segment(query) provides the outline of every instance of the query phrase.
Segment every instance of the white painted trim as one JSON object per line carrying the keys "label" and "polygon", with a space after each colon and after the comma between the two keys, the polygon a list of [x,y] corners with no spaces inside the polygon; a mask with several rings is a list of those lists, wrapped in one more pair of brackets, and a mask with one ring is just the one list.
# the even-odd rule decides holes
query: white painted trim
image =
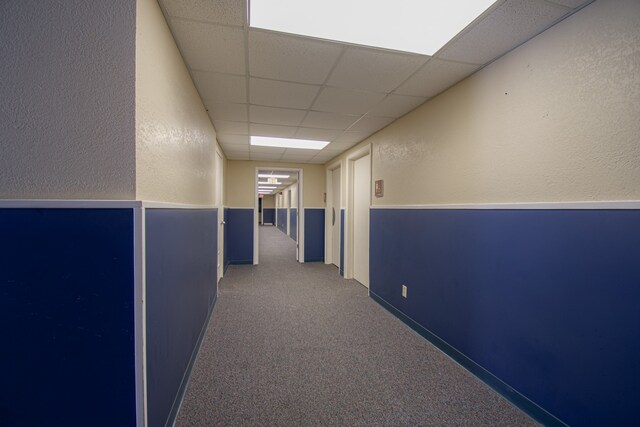
{"label": "white painted trim", "polygon": [[[346,198],[345,217],[343,234],[344,238],[344,247],[343,270],[345,279],[353,279],[353,220],[353,176],[354,162],[359,159],[367,155],[371,155],[370,160],[372,159],[372,145],[368,144],[347,156],[346,161],[346,192]],[[373,176],[373,165],[371,162],[371,176]],[[372,202],[370,196],[370,208]]]}
{"label": "white painted trim", "polygon": [[241,207],[227,207],[229,206],[225,207],[225,209],[254,209],[254,207],[253,206]]}
{"label": "white painted trim", "polygon": [[[338,169],[340,170],[340,175],[342,179],[342,160],[338,160],[329,165],[325,170],[325,186],[326,190],[325,195],[325,233],[324,250],[325,264],[330,265],[332,264],[333,256],[333,240],[331,219],[332,217],[329,210],[330,207],[334,208],[333,203],[333,172]],[[341,206],[339,206],[337,210],[339,216]],[[342,181],[340,184],[340,189],[342,192]],[[342,199],[340,196],[340,205],[341,205]]]}
{"label": "white painted trim", "polygon": [[140,427],[146,427],[148,423],[147,412],[147,374],[146,351],[146,264],[145,241],[145,209],[142,207],[133,209],[134,221],[134,331],[135,344],[134,346],[135,356],[135,377],[136,411],[136,424]]}
{"label": "white painted trim", "polygon": [[99,208],[104,209],[143,208],[194,209],[215,209],[217,206],[209,205],[181,204],[182,203],[165,202],[138,200],[92,200],[70,199],[6,199],[0,201],[0,208],[39,208],[48,209],[71,208]]}
{"label": "white painted trim", "polygon": [[464,210],[635,210],[640,209],[640,201],[632,200],[627,201],[584,201],[562,202],[534,202],[512,203],[444,204],[404,205],[381,205],[371,206],[371,209],[395,209],[418,210],[422,209],[427,210],[441,210],[448,209],[453,210],[457,209]]}
{"label": "white painted trim", "polygon": [[143,207],[150,209],[216,209],[219,207],[215,205],[208,205],[186,204],[168,202],[146,201],[142,201]]}
{"label": "white painted trim", "polygon": [[323,210],[327,208],[325,207],[318,207],[312,206],[308,206],[303,208],[304,209],[321,209]]}

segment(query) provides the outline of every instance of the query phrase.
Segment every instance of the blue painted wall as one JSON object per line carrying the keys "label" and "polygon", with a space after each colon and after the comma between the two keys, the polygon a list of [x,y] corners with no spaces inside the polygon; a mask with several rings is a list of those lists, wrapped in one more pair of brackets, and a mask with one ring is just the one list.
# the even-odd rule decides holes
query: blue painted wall
{"label": "blue painted wall", "polygon": [[325,208],[316,209],[310,208],[304,208],[305,222],[304,228],[305,228],[304,240],[305,254],[305,262],[324,261],[324,247],[325,217]]}
{"label": "blue painted wall", "polygon": [[171,425],[176,415],[200,341],[206,327],[209,314],[215,302],[217,291],[217,209],[188,210],[184,209],[146,209],[146,282],[148,418],[150,427]]}
{"label": "blue painted wall", "polygon": [[[549,412],[570,425],[637,425],[640,420],[636,407],[640,395],[640,211],[618,210],[395,210],[373,209],[371,213],[370,291]],[[408,284],[408,299],[401,298],[401,284]]]}
{"label": "blue painted wall", "polygon": [[291,208],[290,211],[290,237],[295,241],[297,241],[297,208]]}
{"label": "blue painted wall", "polygon": [[0,426],[32,426],[53,425],[76,426],[135,426],[135,418],[133,209],[0,209],[0,343]]}
{"label": "blue painted wall", "polygon": [[275,224],[275,208],[263,208],[263,224]]}
{"label": "blue painted wall", "polygon": [[345,225],[344,218],[344,213],[345,213],[344,209],[341,209],[340,212],[340,265],[339,272],[340,276],[344,277],[344,223]]}
{"label": "blue painted wall", "polygon": [[254,215],[254,210],[250,208],[246,208],[238,209],[232,208],[227,210],[227,218],[225,227],[225,237],[227,241],[227,246],[228,262],[231,264],[251,264],[253,263]]}
{"label": "blue painted wall", "polygon": [[287,209],[283,208],[279,208],[276,210],[277,218],[277,228],[283,232],[283,233],[287,234]]}

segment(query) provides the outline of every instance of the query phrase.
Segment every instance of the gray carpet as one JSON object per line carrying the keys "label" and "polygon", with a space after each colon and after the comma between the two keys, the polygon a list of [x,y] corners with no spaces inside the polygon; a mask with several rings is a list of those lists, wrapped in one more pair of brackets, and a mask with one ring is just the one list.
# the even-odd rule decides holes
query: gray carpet
{"label": "gray carpet", "polygon": [[337,268],[319,263],[298,264],[295,260],[295,243],[274,227],[260,227],[260,266],[230,266],[220,285],[219,296],[177,420],[176,426],[231,426],[252,425],[277,426],[472,425],[511,426],[536,425],[533,421],[369,298],[366,289],[359,283],[339,277]]}

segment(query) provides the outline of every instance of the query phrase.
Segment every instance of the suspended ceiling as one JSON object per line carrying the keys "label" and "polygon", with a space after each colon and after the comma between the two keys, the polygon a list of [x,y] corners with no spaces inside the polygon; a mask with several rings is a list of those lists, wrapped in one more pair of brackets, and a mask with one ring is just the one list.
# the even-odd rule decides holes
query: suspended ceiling
{"label": "suspended ceiling", "polygon": [[[593,0],[500,0],[431,57],[281,33],[248,27],[246,0],[159,0],[176,41],[216,130],[218,140],[227,157],[233,160],[257,160],[323,164],[504,54],[585,6]],[[322,151],[249,146],[249,135],[322,140],[331,141]],[[395,25],[404,25],[390,19],[388,31]]]}

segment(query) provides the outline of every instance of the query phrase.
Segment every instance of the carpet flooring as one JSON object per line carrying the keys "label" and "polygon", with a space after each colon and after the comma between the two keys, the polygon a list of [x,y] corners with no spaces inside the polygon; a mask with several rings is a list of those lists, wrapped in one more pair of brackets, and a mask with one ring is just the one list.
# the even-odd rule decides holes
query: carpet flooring
{"label": "carpet flooring", "polygon": [[318,263],[299,264],[295,260],[295,243],[272,225],[260,228],[260,265],[230,266],[220,284],[219,295],[176,422],[177,426],[398,426],[422,425],[517,426],[537,425],[534,421],[457,364],[369,298],[366,289],[357,282],[340,278],[336,267]]}

